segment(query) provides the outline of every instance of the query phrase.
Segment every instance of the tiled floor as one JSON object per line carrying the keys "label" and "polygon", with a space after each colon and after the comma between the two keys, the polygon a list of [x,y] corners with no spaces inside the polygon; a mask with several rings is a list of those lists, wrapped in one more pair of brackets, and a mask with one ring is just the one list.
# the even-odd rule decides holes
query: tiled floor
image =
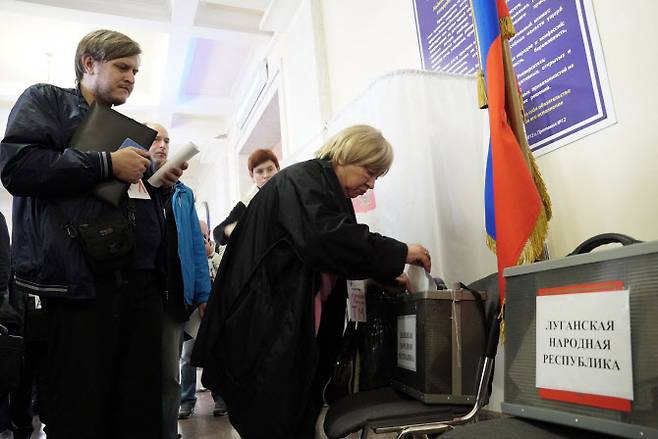
{"label": "tiled floor", "polygon": [[[179,421],[179,431],[182,435],[182,439],[240,439],[239,434],[230,426],[230,416],[213,417],[212,413],[213,403],[210,392],[197,392],[197,403],[194,415],[188,419]],[[324,411],[323,411],[316,427],[316,439],[327,439],[320,426],[323,419]],[[349,438],[358,438],[357,434]]]}
{"label": "tiled floor", "polygon": [[[178,421],[179,431],[183,439],[240,439],[239,435],[232,427],[230,423],[230,416],[222,416],[216,417],[212,415],[212,410],[214,405],[210,391],[197,392],[197,402],[194,414],[190,418]],[[35,431],[32,436],[32,439],[47,439],[45,433],[41,430],[38,418],[35,417],[34,421],[35,425]],[[327,439],[323,433],[321,427],[318,427],[316,437],[318,439]],[[324,416],[324,410],[318,421],[318,426],[320,426]],[[350,435],[350,439],[354,438],[358,438],[358,434]],[[390,436],[380,436],[387,439]]]}
{"label": "tiled floor", "polygon": [[[182,435],[182,439],[240,439],[239,434],[230,426],[230,416],[213,417],[212,413],[213,403],[210,392],[197,392],[197,402],[195,414],[188,419],[179,421],[179,431]],[[324,417],[324,409],[319,418],[316,428],[316,439],[327,439],[321,427]],[[349,439],[357,439],[359,435],[350,435]],[[383,435],[381,439],[387,439]]]}
{"label": "tiled floor", "polygon": [[[197,393],[197,403],[194,415],[188,419],[179,421],[179,431],[183,439],[240,439],[239,435],[231,426],[228,416],[215,417],[212,415],[213,403],[210,391]],[[42,430],[38,418],[34,418],[35,429],[31,439],[48,439]]]}
{"label": "tiled floor", "polygon": [[216,417],[212,415],[213,401],[209,391],[197,393],[197,402],[194,415],[189,418],[184,420],[179,420],[179,431],[183,439],[240,439],[238,433],[231,427],[230,423],[229,416],[222,416]]}

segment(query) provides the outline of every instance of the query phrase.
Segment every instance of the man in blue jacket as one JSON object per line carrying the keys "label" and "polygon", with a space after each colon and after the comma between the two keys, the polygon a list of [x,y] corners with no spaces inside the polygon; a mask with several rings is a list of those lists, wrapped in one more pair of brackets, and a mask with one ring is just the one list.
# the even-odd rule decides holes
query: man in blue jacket
{"label": "man in blue jacket", "polygon": [[[204,240],[195,208],[194,194],[190,188],[179,181],[168,192],[165,200],[167,248],[167,278],[164,308],[162,342],[163,439],[174,439],[178,437],[177,424],[181,393],[179,361],[183,339],[184,326],[191,312],[198,306],[201,313],[205,310],[211,287]],[[157,123],[146,123],[158,133],[150,149],[153,166],[157,170],[166,160],[169,153],[169,135],[167,129]]]}
{"label": "man in blue jacket", "polygon": [[[131,94],[139,67],[141,49],[135,41],[116,31],[98,30],[86,35],[79,43],[75,57],[76,88],[66,89],[47,84],[32,85],[21,95],[10,113],[5,135],[0,146],[0,175],[3,184],[14,197],[12,253],[15,274],[14,285],[25,292],[40,295],[49,314],[49,419],[46,428],[48,439],[100,439],[161,438],[161,363],[160,359],[165,263],[165,230],[160,191],[144,182],[150,199],[123,199],[118,208],[95,197],[90,191],[96,184],[113,179],[136,184],[149,172],[149,152],[132,147],[110,152],[93,152],[69,148],[70,139],[93,103],[109,107],[123,104]],[[83,253],[79,235],[71,232],[71,225],[119,215],[130,220],[136,248],[134,257],[122,269],[107,273],[91,272],[89,255]],[[173,186],[187,164],[164,175],[165,186]]]}

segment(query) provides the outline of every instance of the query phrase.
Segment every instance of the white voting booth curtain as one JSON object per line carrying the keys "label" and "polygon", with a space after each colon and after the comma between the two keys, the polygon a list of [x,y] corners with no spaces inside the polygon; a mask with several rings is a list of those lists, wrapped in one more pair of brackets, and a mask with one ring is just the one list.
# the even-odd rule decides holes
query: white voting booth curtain
{"label": "white voting booth curtain", "polygon": [[428,247],[432,255],[432,275],[442,277],[448,284],[457,281],[470,282],[496,271],[495,257],[485,245],[483,191],[486,132],[487,125],[486,112],[477,107],[476,84],[472,78],[429,72],[405,70],[389,74],[377,80],[364,92],[328,123],[326,134],[296,154],[294,162],[310,158],[322,141],[343,128],[357,124],[367,124],[378,128],[394,147],[395,160],[389,173],[377,180],[374,191],[376,207],[369,212],[358,214],[359,221],[368,224],[373,230],[408,243],[420,243]]}

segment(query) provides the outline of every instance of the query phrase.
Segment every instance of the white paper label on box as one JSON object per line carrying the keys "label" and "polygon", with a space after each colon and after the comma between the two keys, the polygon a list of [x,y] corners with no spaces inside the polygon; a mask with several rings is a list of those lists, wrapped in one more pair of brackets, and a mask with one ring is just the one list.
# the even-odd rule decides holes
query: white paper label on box
{"label": "white paper label on box", "polygon": [[361,322],[366,322],[366,308],[365,285],[365,280],[347,280],[348,300],[348,316],[350,321]]}
{"label": "white paper label on box", "polygon": [[398,316],[397,325],[397,366],[408,370],[416,372],[417,368],[416,361],[416,342],[417,338],[416,329],[416,315],[406,315],[402,316]]}
{"label": "white paper label on box", "polygon": [[577,292],[569,294],[541,295],[536,296],[536,387],[543,389],[550,389],[633,400],[633,384],[630,321],[629,290],[618,290],[601,292]]}

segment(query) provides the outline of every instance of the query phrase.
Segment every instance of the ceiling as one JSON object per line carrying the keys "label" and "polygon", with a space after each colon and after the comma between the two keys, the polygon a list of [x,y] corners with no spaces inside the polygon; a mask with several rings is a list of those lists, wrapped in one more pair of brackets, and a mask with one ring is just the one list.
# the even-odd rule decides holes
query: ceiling
{"label": "ceiling", "polygon": [[[246,87],[245,80],[264,58],[274,34],[261,28],[274,30],[263,18],[278,0],[0,0],[0,15],[2,19],[0,30],[0,128],[3,132],[9,110],[23,90],[34,83],[46,82],[65,87],[73,87],[75,78],[73,65],[75,49],[82,36],[95,29],[106,28],[123,32],[138,42],[142,49],[141,64],[134,91],[127,103],[116,109],[140,121],[156,121],[168,128],[172,142],[171,150],[174,154],[177,146],[192,140],[207,150],[201,155],[206,162],[224,151],[228,131],[233,124],[235,113]],[[185,180],[193,183],[197,176],[192,165]]]}
{"label": "ceiling", "polygon": [[[0,11],[4,23],[0,30],[0,105],[11,106],[23,89],[36,82],[47,82],[69,87],[74,85],[73,57],[77,42],[88,32],[102,27],[124,32],[141,44],[143,52],[134,92],[129,101],[118,110],[134,117],[158,121],[171,130],[173,144],[195,139],[199,141],[225,133],[231,123],[241,92],[242,80],[264,56],[273,33],[260,30],[259,25],[271,0],[28,0],[24,1],[0,0]],[[202,120],[207,126],[201,132],[197,122],[193,131],[185,130],[186,124],[194,119]]]}

